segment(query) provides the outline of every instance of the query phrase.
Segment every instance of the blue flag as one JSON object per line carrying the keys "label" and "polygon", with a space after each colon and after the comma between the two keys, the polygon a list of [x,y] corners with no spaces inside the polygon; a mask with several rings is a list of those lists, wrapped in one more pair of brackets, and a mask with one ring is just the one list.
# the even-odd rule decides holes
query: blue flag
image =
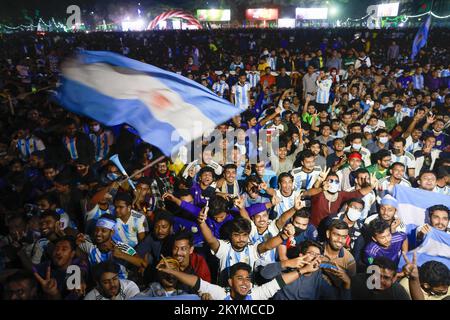
{"label": "blue flag", "polygon": [[87,116],[109,126],[113,126],[126,123],[136,129],[143,140],[160,148],[163,153],[168,156],[175,153],[179,148],[189,142],[202,136],[204,132],[210,131],[220,124],[240,113],[239,109],[226,100],[217,96],[207,88],[194,81],[182,76],[114,53],[101,51],[80,51],[75,59],[67,60],[62,67],[62,85],[58,91],[57,99],[66,108],[73,112]]}
{"label": "blue flag", "polygon": [[412,49],[411,60],[413,60],[414,61],[416,56],[421,48],[425,46],[427,42],[428,35],[431,23],[431,15],[429,15],[427,19],[422,25],[419,29],[415,37],[412,45]]}

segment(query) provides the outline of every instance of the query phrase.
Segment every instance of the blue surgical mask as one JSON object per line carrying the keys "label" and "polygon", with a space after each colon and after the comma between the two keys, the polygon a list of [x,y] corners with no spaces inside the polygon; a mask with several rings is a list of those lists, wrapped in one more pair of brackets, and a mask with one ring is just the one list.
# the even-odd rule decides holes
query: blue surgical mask
{"label": "blue surgical mask", "polygon": [[107,176],[108,179],[112,181],[114,181],[118,179],[119,177],[119,175],[115,173],[108,173]]}

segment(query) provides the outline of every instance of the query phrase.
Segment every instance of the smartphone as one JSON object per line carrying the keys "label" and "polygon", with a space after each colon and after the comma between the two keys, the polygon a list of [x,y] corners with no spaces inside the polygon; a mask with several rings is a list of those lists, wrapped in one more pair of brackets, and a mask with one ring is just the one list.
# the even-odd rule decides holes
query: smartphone
{"label": "smartphone", "polygon": [[321,263],[320,266],[320,268],[327,269],[329,269],[338,270],[338,269],[335,265],[326,263]]}

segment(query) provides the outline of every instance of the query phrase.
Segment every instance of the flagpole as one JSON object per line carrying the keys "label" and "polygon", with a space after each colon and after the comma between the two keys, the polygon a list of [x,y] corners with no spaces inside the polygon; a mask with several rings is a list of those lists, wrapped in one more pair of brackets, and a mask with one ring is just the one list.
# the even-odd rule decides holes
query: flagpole
{"label": "flagpole", "polygon": [[160,156],[160,157],[153,161],[149,164],[145,166],[141,169],[137,171],[130,176],[128,176],[124,179],[120,181],[119,180],[119,184],[122,184],[128,180],[131,179],[137,175],[141,173],[151,167],[165,158],[165,156]]}

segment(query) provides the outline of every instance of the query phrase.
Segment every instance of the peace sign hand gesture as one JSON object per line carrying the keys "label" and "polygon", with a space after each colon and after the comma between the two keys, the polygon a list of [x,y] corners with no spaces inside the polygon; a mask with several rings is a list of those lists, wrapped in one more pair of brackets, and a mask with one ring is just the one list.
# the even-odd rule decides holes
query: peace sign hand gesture
{"label": "peace sign hand gesture", "polygon": [[321,171],[318,177],[317,181],[320,183],[321,183],[325,180],[329,173],[331,169],[332,168],[328,168],[325,166],[326,167],[322,170]]}
{"label": "peace sign hand gesture", "polygon": [[403,272],[405,276],[412,280],[416,280],[419,278],[419,274],[417,264],[417,257],[416,252],[413,252],[413,257],[412,262],[409,260],[405,252],[402,252],[403,257],[406,263],[403,268]]}
{"label": "peace sign hand gesture", "polygon": [[37,280],[41,286],[45,294],[49,295],[50,296],[58,296],[59,292],[56,279],[52,278],[51,275],[51,268],[52,267],[48,266],[45,278],[41,277],[38,272],[34,272],[34,275]]}
{"label": "peace sign hand gesture", "polygon": [[379,182],[377,178],[376,177],[375,173],[373,174],[371,174],[370,177],[370,184],[373,189],[376,189],[378,185],[378,181]]}

